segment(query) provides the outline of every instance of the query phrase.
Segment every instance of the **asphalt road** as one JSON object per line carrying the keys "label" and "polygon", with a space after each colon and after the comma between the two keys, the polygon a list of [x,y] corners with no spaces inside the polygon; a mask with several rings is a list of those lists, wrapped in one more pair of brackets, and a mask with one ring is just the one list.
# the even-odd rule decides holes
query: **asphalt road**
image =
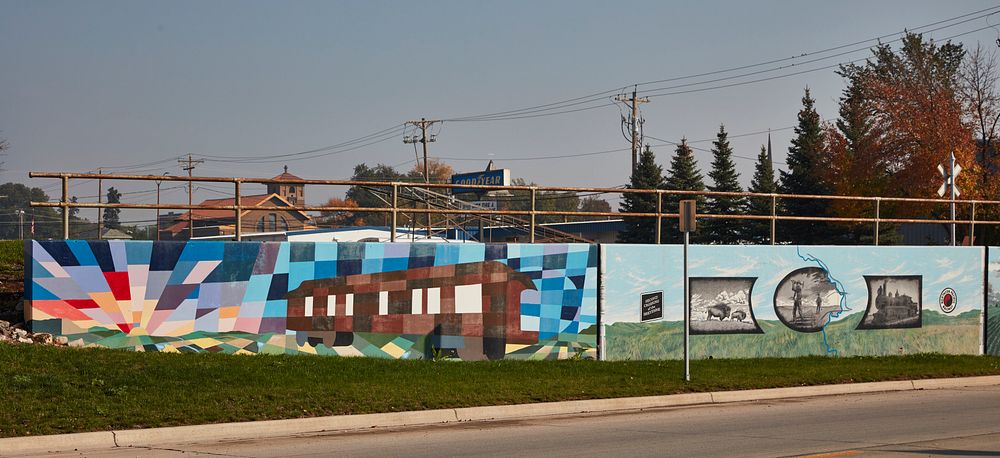
{"label": "asphalt road", "polygon": [[193,445],[153,449],[142,448],[43,455],[48,457],[63,456],[120,457],[135,456],[228,456],[251,457],[290,456],[595,456],[774,456],[812,455],[829,456],[887,455],[944,456],[1000,456],[1000,386],[973,388],[865,394],[680,408],[644,412],[529,419],[518,421],[456,424],[295,437],[267,440]]}

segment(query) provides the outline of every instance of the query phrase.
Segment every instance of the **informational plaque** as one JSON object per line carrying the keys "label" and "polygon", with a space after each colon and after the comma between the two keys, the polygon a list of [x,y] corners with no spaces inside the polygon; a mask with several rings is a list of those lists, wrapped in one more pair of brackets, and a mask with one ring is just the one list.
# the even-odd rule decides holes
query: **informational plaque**
{"label": "informational plaque", "polygon": [[655,292],[643,293],[641,296],[641,321],[643,322],[662,319],[662,291],[657,291]]}

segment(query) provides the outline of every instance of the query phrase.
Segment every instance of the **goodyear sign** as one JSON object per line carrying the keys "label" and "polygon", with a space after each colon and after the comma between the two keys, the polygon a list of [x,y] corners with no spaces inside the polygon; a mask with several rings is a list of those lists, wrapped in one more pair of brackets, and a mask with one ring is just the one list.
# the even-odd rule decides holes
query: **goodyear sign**
{"label": "goodyear sign", "polygon": [[[451,184],[466,185],[503,186],[510,186],[510,173],[509,169],[499,169],[484,171],[451,175]],[[465,193],[483,193],[488,190],[482,189],[456,187],[451,189],[454,194]]]}

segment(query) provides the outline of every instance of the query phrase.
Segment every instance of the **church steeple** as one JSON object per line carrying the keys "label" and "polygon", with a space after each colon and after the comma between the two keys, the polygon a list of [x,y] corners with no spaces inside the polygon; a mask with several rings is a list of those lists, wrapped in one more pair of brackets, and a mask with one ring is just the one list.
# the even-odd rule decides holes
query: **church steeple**
{"label": "church steeple", "polygon": [[[294,205],[304,204],[305,199],[304,194],[304,186],[300,184],[270,183],[267,186],[267,192],[277,194]],[[288,167],[286,164],[283,169],[283,173],[273,178],[276,180],[301,180],[301,178],[288,172]]]}
{"label": "church steeple", "polygon": [[773,160],[772,149],[771,136],[770,129],[768,129],[767,152],[767,159],[770,165],[772,170],[774,170],[774,164]]}

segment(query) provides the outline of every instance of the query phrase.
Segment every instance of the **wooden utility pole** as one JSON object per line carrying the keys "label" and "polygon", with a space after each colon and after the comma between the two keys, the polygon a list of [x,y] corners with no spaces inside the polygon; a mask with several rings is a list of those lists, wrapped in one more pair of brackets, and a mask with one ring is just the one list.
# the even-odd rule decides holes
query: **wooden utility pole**
{"label": "wooden utility pole", "polygon": [[[195,161],[190,153],[186,159],[179,159],[178,161],[188,173],[189,178],[188,183],[188,203],[189,207],[192,205],[193,191],[192,180],[190,179],[193,175],[193,169],[195,168],[195,164],[199,164],[205,161],[201,159]],[[193,239],[193,209],[189,208],[189,215],[188,221],[189,227],[189,240]]]}
{"label": "wooden utility pole", "polygon": [[631,170],[634,175],[637,167],[638,157],[638,153],[641,141],[640,134],[641,127],[643,120],[639,119],[638,105],[641,103],[649,103],[648,97],[637,98],[637,87],[635,85],[631,97],[627,97],[624,93],[615,97],[615,101],[629,104],[631,108],[630,118],[627,120],[623,117],[622,122],[628,124],[630,132],[631,147],[632,155],[632,165]]}
{"label": "wooden utility pole", "polygon": [[[419,139],[415,136],[404,136],[404,143],[421,143],[423,151],[423,174],[425,179],[425,183],[429,183],[429,168],[427,143],[436,141],[436,136],[433,135],[428,138],[427,129],[434,124],[443,122],[439,120],[429,120],[422,118],[418,121],[407,121],[406,124],[418,127],[422,131]],[[427,234],[429,240],[431,236],[431,222],[430,213],[425,213],[425,217]],[[425,192],[425,208],[429,209],[429,202],[427,198],[428,193]],[[429,191],[429,188],[424,189]]]}

